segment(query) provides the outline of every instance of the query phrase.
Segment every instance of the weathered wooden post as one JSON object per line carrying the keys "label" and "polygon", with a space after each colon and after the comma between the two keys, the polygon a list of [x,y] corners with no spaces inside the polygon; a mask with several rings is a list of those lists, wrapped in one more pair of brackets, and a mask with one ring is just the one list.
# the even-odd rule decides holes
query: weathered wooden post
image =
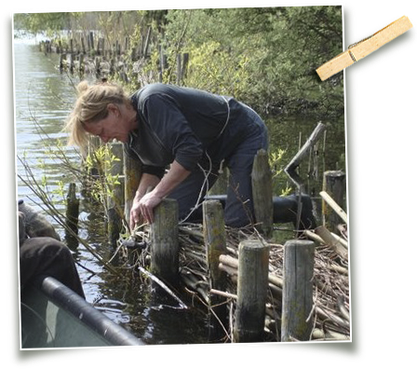
{"label": "weathered wooden post", "polygon": [[52,42],[49,40],[47,40],[46,43],[47,43],[46,52],[48,53],[52,53]]}
{"label": "weathered wooden post", "polygon": [[179,252],[178,229],[178,205],[177,200],[166,198],[154,209],[154,221],[151,227],[151,272],[163,280],[172,284],[176,284],[178,280],[179,270]]}
{"label": "weathered wooden post", "polygon": [[59,63],[59,67],[60,73],[67,69],[67,57],[65,53],[61,53],[60,56]]}
{"label": "weathered wooden post", "polygon": [[98,45],[97,44],[97,49],[98,55],[104,56],[105,54],[105,39],[103,38],[99,38]]}
{"label": "weathered wooden post", "polygon": [[123,168],[125,181],[124,180],[125,203],[125,218],[128,224],[130,224],[130,210],[132,206],[133,201],[140,182],[142,171],[142,165],[140,161],[135,159],[124,153],[124,164]]}
{"label": "weathered wooden post", "polygon": [[69,55],[69,69],[71,74],[73,74],[74,70],[74,55],[75,54],[71,53]]}
{"label": "weathered wooden post", "polygon": [[94,59],[95,73],[97,78],[99,78],[101,75],[101,57],[95,57]]}
{"label": "weathered wooden post", "polygon": [[58,44],[56,49],[56,53],[61,54],[59,53],[64,53],[61,40],[58,40]]}
{"label": "weathered wooden post", "polygon": [[186,78],[187,74],[187,70],[189,61],[189,55],[188,53],[184,53],[183,56],[182,69],[181,76],[182,74],[182,79]]}
{"label": "weathered wooden post", "polygon": [[254,159],[252,174],[252,192],[253,196],[255,217],[260,229],[265,236],[269,237],[272,235],[273,225],[273,206],[272,183],[272,173],[269,165],[268,154],[264,149],[260,149]]}
{"label": "weathered wooden post", "polygon": [[281,340],[286,342],[295,340],[302,341],[309,340],[313,327],[313,316],[312,312],[313,306],[313,283],[314,261],[315,245],[313,241],[307,240],[292,240],[286,242],[284,246],[283,273],[283,291],[281,336]]}
{"label": "weathered wooden post", "polygon": [[89,33],[88,39],[89,55],[91,56],[95,55],[94,44],[94,34],[91,30]]}
{"label": "weathered wooden post", "polygon": [[181,84],[186,76],[187,69],[189,60],[189,56],[188,52],[183,54],[178,54],[177,57],[177,77],[176,81],[178,85]]}
{"label": "weathered wooden post", "polygon": [[66,200],[67,200],[66,219],[66,227],[67,225],[66,234],[66,238],[70,241],[74,241],[75,237],[78,233],[78,228],[79,206],[79,200],[76,196],[76,183],[70,183],[68,192]]}
{"label": "weathered wooden post", "polygon": [[[219,201],[213,200],[203,201],[203,230],[206,249],[209,277],[210,288],[222,291],[226,291],[227,278],[225,273],[219,269],[219,256],[227,253],[226,242],[226,236],[223,209],[222,205]],[[213,294],[209,294],[210,306],[215,315],[210,314],[210,336],[211,340],[217,340],[224,336],[224,329],[227,329],[227,309],[226,298]]]}
{"label": "weathered wooden post", "polygon": [[[339,206],[343,208],[344,200],[346,177],[345,173],[339,170],[337,171],[326,171],[323,176],[323,189]],[[337,226],[340,222],[340,218],[324,200],[322,202],[322,209],[323,223],[329,230],[333,232],[337,230]]]}
{"label": "weathered wooden post", "polygon": [[268,278],[269,254],[269,247],[258,240],[244,240],[239,245],[239,262],[238,271],[237,296],[236,321],[234,331],[235,342],[255,342],[260,340],[264,331],[265,321],[265,307],[267,294]]}
{"label": "weathered wooden post", "polygon": [[80,54],[79,57],[79,70],[78,70],[80,75],[82,76],[84,73],[85,69],[84,58],[84,54]]}
{"label": "weathered wooden post", "polygon": [[177,57],[177,76],[176,81],[177,85],[180,85],[182,81],[182,59],[181,54],[178,54]]}
{"label": "weathered wooden post", "polygon": [[222,195],[227,193],[229,178],[229,169],[227,168],[223,168],[219,171],[217,180],[214,184],[210,189],[208,193],[210,195]]}
{"label": "weathered wooden post", "polygon": [[148,27],[147,35],[146,38],[143,50],[143,55],[145,59],[148,57],[148,52],[151,36],[152,31],[152,27]]}
{"label": "weathered wooden post", "polygon": [[[110,145],[110,152],[111,158],[108,158],[111,166],[108,170],[113,183],[107,185],[111,186],[110,190],[111,194],[108,199],[108,207],[107,211],[108,223],[108,229],[109,241],[111,245],[115,245],[120,235],[122,227],[124,196],[123,159],[123,146],[119,143],[115,143]],[[116,176],[119,183],[115,183],[115,178]]]}
{"label": "weathered wooden post", "polygon": [[129,48],[130,40],[130,38],[129,37],[125,37],[125,46],[124,51],[127,52]]}
{"label": "weathered wooden post", "polygon": [[305,192],[303,181],[299,175],[296,171],[297,167],[298,167],[305,156],[309,153],[312,146],[319,140],[322,135],[326,130],[326,126],[323,123],[319,122],[314,130],[303,146],[295,156],[291,160],[285,168],[284,170],[291,180],[297,187],[299,193]]}

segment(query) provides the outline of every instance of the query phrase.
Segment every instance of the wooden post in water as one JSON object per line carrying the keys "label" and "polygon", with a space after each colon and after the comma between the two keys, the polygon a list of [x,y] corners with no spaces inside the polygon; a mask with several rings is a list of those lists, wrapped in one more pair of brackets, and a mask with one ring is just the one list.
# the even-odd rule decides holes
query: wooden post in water
{"label": "wooden post in water", "polygon": [[312,314],[313,304],[313,281],[315,245],[313,241],[307,240],[292,240],[286,242],[284,246],[283,273],[283,287],[281,341],[286,342],[295,340],[302,341],[309,340],[313,327],[314,314]]}
{"label": "wooden post in water", "polygon": [[319,140],[321,136],[326,130],[326,126],[320,122],[319,122],[314,130],[308,139],[303,146],[299,151],[292,159],[288,165],[286,166],[284,170],[291,180],[297,187],[300,193],[305,192],[304,187],[305,187],[301,178],[296,171],[297,167],[298,167],[305,156],[309,153],[312,146]]}
{"label": "wooden post in water", "polygon": [[[227,253],[226,242],[226,236],[224,220],[223,208],[220,201],[213,200],[203,201],[203,229],[206,251],[209,275],[209,280],[210,288],[218,290],[225,291],[227,282],[226,273],[219,269],[219,256]],[[213,294],[209,294],[210,306],[214,314],[210,314],[210,339],[216,341],[225,336],[224,329],[227,331],[227,309],[226,298]]]}
{"label": "wooden post in water", "polygon": [[94,45],[94,34],[91,30],[89,33],[88,43],[89,47],[89,52],[90,56],[93,56],[95,54]]}
{"label": "wooden post in water", "polygon": [[256,223],[259,223],[259,227],[261,231],[266,237],[270,237],[272,235],[273,223],[273,207],[272,184],[272,173],[269,165],[268,154],[264,149],[260,149],[254,159],[252,174],[252,190]]}
{"label": "wooden post in water", "polygon": [[77,237],[78,231],[79,204],[80,202],[76,195],[76,183],[70,183],[68,192],[66,200],[67,200],[66,219],[66,223],[65,238],[67,242],[68,247],[72,249],[76,249],[78,245]]}
{"label": "wooden post in water", "polygon": [[154,221],[151,227],[152,242],[151,249],[151,272],[168,283],[176,284],[178,280],[179,264],[179,252],[178,229],[178,205],[177,200],[166,198],[154,209]]}
{"label": "wooden post in water", "polygon": [[61,53],[60,55],[59,66],[60,73],[64,73],[62,72],[67,69],[67,57],[65,53]]}
{"label": "wooden post in water", "polygon": [[71,74],[73,74],[74,70],[74,55],[75,54],[71,53],[69,55],[69,69]]}
{"label": "wooden post in water", "polygon": [[265,307],[267,294],[268,278],[269,254],[269,247],[258,240],[245,240],[239,244],[237,296],[236,321],[234,331],[235,342],[255,342],[261,340],[265,324]]}
{"label": "wooden post in water", "polygon": [[85,70],[84,59],[84,54],[80,54],[79,57],[79,69],[78,71],[81,76],[83,75]]}
{"label": "wooden post in water", "polygon": [[[345,173],[339,170],[337,171],[326,171],[323,176],[323,189],[339,206],[343,208],[344,200],[346,177]],[[324,200],[322,202],[322,207],[323,225],[331,231],[334,232],[337,230],[337,225],[340,224],[340,218]]]}
{"label": "wooden post in water", "polygon": [[142,172],[141,167],[142,165],[140,161],[135,159],[124,153],[124,174],[125,182],[124,180],[125,189],[124,187],[125,197],[125,218],[128,224],[130,224],[130,210],[132,206],[133,201],[140,182]]}
{"label": "wooden post in water", "polygon": [[113,183],[116,182],[112,180],[113,184],[112,188],[110,188],[111,194],[108,199],[108,208],[107,212],[108,222],[108,229],[109,241],[111,245],[115,245],[119,237],[122,227],[124,197],[123,158],[123,146],[119,143],[113,143],[110,147],[111,158],[110,163],[109,173],[113,178],[117,177],[119,184]]}

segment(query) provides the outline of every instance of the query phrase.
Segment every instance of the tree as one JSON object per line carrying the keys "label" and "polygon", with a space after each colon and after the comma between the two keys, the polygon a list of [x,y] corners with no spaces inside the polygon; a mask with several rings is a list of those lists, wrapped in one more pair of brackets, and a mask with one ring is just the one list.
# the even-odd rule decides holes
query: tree
{"label": "tree", "polygon": [[[341,6],[312,6],[306,7],[285,7],[167,10],[114,12],[61,13],[15,14],[15,28],[23,28],[33,33],[49,30],[57,31],[67,29],[82,31],[97,30],[112,48],[116,41],[128,41],[131,48],[144,47],[146,36],[151,35],[151,41],[148,51],[151,57],[144,60],[140,70],[146,77],[137,79],[132,88],[140,87],[141,81],[159,81],[170,83],[177,83],[177,61],[186,52],[189,56],[188,70],[182,84],[232,96],[246,102],[260,111],[271,114],[286,112],[293,114],[307,113],[318,118],[337,116],[343,113],[343,74],[339,73],[323,83],[314,71],[322,64],[342,51],[342,17]],[[133,65],[134,60],[129,60],[129,52],[124,61]]]}
{"label": "tree", "polygon": [[43,32],[60,31],[65,29],[69,29],[69,26],[71,17],[71,13],[66,13],[58,12],[56,13],[19,13],[14,15],[14,25],[15,29],[20,30],[24,30],[32,34],[42,33]]}

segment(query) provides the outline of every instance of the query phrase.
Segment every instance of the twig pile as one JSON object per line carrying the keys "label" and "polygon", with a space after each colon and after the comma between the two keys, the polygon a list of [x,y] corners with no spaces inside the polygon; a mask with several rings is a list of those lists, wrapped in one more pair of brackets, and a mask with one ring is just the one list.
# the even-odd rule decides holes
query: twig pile
{"label": "twig pile", "polygon": [[[314,306],[309,318],[314,320],[314,328],[311,340],[349,340],[350,332],[349,301],[349,281],[348,264],[343,253],[338,253],[334,245],[330,246],[322,243],[316,247],[314,278]],[[227,255],[220,256],[220,268],[229,275],[229,291],[216,291],[210,290],[202,226],[197,224],[182,224],[180,228],[180,269],[182,281],[192,291],[199,294],[200,298],[208,305],[210,293],[222,294],[229,297],[232,302],[235,296],[236,290],[238,255],[238,245],[241,240],[256,237],[261,237],[256,231],[246,230],[227,229]],[[270,247],[269,288],[266,315],[265,330],[271,334],[276,341],[280,341],[280,326],[283,272],[283,245],[268,243]]]}

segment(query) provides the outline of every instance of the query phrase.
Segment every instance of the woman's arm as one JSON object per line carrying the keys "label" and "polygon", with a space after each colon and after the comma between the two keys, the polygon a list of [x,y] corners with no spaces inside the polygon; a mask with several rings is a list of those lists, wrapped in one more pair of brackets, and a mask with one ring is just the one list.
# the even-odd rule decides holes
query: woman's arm
{"label": "woman's arm", "polygon": [[143,173],[141,179],[141,180],[135,195],[130,212],[130,223],[129,225],[131,230],[135,229],[136,224],[139,224],[143,222],[143,217],[140,210],[139,206],[140,200],[147,194],[148,189],[152,189],[156,187],[160,181],[160,178],[155,175],[150,174],[146,173]]}
{"label": "woman's arm", "polygon": [[149,189],[153,189],[157,186],[160,181],[159,177],[155,175],[147,173],[143,173],[140,182],[138,189],[135,195],[135,199],[139,200],[147,193]]}
{"label": "woman's arm", "polygon": [[[186,169],[175,160],[171,165],[168,173],[159,181],[159,177],[151,176],[157,179],[159,183],[153,182],[156,185],[152,191],[146,193],[146,191],[152,183],[152,182],[148,177],[142,178],[141,182],[133,203],[131,213],[131,229],[133,229],[134,225],[139,222],[141,216],[147,222],[152,223],[154,219],[153,216],[153,210],[162,200],[165,197],[175,189],[180,183],[186,179],[191,172]],[[145,180],[144,184],[141,183]]]}
{"label": "woman's arm", "polygon": [[191,172],[183,167],[181,164],[174,160],[174,161],[171,165],[169,170],[166,175],[162,178],[160,182],[155,188],[153,192],[155,192],[155,196],[163,198],[170,194],[180,183],[186,179]]}

